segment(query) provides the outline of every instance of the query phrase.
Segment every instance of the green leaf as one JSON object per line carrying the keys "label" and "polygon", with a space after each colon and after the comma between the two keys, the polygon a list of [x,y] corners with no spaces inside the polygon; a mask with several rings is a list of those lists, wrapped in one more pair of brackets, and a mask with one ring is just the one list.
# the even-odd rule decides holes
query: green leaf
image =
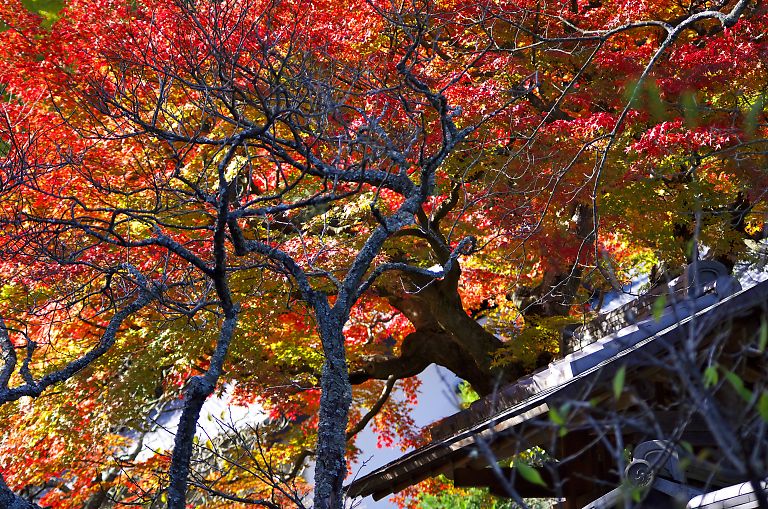
{"label": "green leaf", "polygon": [[758,125],[758,118],[765,108],[768,102],[765,97],[761,95],[756,98],[750,109],[747,113],[744,120],[744,130],[746,135],[750,138],[754,136]]}
{"label": "green leaf", "polygon": [[664,310],[666,306],[666,295],[662,294],[654,301],[652,311],[653,316],[654,320],[659,321],[663,314]]}
{"label": "green leaf", "polygon": [[687,92],[682,95],[681,100],[684,118],[687,127],[692,128],[696,127],[698,125],[699,117],[699,108],[695,94],[691,92]]}
{"label": "green leaf", "polygon": [[559,426],[565,426],[565,419],[556,408],[550,408],[549,413],[549,417],[551,421],[555,424]]}
{"label": "green leaf", "polygon": [[546,484],[538,471],[538,470],[523,462],[516,462],[514,466],[515,468],[524,479],[531,483],[546,487]]}
{"label": "green leaf", "polygon": [[567,403],[558,408],[550,408],[549,413],[550,421],[559,427],[558,434],[561,438],[567,435],[568,431],[566,424],[567,421],[566,416],[569,410],[569,406]]}
{"label": "green leaf", "polygon": [[731,371],[727,371],[724,376],[730,383],[739,395],[747,402],[751,402],[753,394],[750,390],[745,387],[742,379],[738,375]]}
{"label": "green leaf", "polygon": [[760,353],[763,353],[768,345],[768,323],[764,319],[761,324],[759,335],[758,349]]}
{"label": "green leaf", "polygon": [[64,4],[64,0],[22,0],[23,5],[30,11],[38,14],[43,17],[43,21],[42,26],[49,29],[53,23],[60,17],[59,14]]}
{"label": "green leaf", "polygon": [[664,105],[661,98],[661,93],[659,88],[655,82],[652,81],[647,84],[647,96],[649,109],[654,119],[660,122],[666,120],[666,113]]}
{"label": "green leaf", "polygon": [[622,365],[618,370],[615,375],[613,379],[613,391],[614,399],[619,399],[623,391],[625,382],[626,372],[626,366]]}
{"label": "green leaf", "polygon": [[630,107],[637,107],[640,100],[641,92],[638,88],[641,84],[638,80],[633,80],[628,82],[623,92],[623,97],[624,101],[628,101],[632,100]]}
{"label": "green leaf", "polygon": [[695,257],[697,244],[696,239],[692,239],[687,242],[686,247],[687,248],[685,248],[687,256],[692,258]]}
{"label": "green leaf", "polygon": [[703,374],[703,382],[705,387],[709,388],[717,384],[719,379],[717,368],[715,365],[706,368]]}
{"label": "green leaf", "polygon": [[757,405],[757,409],[761,417],[764,421],[768,422],[768,392],[764,391],[761,395],[758,401]]}

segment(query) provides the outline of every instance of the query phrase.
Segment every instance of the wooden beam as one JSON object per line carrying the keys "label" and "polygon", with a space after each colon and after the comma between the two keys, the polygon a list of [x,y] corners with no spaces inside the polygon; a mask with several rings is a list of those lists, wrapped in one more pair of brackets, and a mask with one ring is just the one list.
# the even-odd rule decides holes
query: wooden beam
{"label": "wooden beam", "polygon": [[[557,497],[562,494],[562,490],[557,488],[562,486],[563,481],[552,474],[552,470],[544,468],[538,470],[547,486],[532,483],[523,478],[513,468],[503,467],[501,471],[504,478],[522,498],[548,498]],[[453,471],[453,482],[456,487],[476,487],[489,488],[492,494],[503,497],[510,497],[504,483],[494,471],[489,468],[476,469],[468,468],[458,468]]]}

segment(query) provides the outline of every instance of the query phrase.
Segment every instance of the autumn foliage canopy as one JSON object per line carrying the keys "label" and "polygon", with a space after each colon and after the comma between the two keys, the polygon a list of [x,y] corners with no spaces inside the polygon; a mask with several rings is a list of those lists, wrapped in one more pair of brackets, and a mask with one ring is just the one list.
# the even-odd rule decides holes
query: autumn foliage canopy
{"label": "autumn foliage canopy", "polygon": [[[409,447],[425,440],[408,415],[419,385],[412,377],[434,361],[453,370],[483,394],[557,356],[559,327],[596,311],[604,292],[620,288],[638,274],[684,265],[697,241],[728,266],[749,258],[751,247],[766,234],[768,10],[759,2],[564,0],[406,0],[73,0],[50,4],[7,0],[0,7],[0,396],[0,487],[54,508],[98,507],[108,502],[165,505],[183,446],[146,452],[141,441],[155,430],[162,411],[215,393],[265,412],[259,426],[237,429],[222,414],[218,436],[189,438],[186,504],[196,507],[243,507],[248,500],[289,507],[312,489],[298,474],[302,463],[318,455],[320,473],[346,469],[333,463],[345,450],[324,452],[323,432],[346,440],[346,459],[355,458],[354,434],[362,424],[375,427],[381,443]],[[339,472],[329,477],[329,491],[338,490]],[[386,400],[394,384],[405,397]]]}

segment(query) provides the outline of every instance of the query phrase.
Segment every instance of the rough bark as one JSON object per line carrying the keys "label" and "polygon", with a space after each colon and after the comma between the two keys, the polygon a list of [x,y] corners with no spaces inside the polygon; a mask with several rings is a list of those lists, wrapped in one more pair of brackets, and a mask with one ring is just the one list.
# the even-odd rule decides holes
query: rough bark
{"label": "rough bark", "polygon": [[417,375],[425,369],[432,363],[445,367],[463,379],[469,382],[479,393],[486,394],[492,392],[497,381],[492,374],[479,368],[472,358],[461,346],[452,335],[441,329],[420,329],[408,335],[403,342],[400,356],[395,358],[373,359],[350,374],[350,382],[355,385],[370,379],[386,379],[391,376],[401,379]]}
{"label": "rough bark", "polygon": [[348,414],[352,399],[352,391],[349,379],[343,332],[343,322],[332,317],[329,309],[322,309],[317,310],[318,326],[322,341],[325,358],[321,379],[321,393],[316,456],[314,504],[315,509],[341,509],[343,505],[342,488],[347,469],[345,457],[347,439],[346,432],[348,421]]}
{"label": "rough bark", "polygon": [[203,375],[190,377],[184,393],[184,405],[176,433],[169,472],[170,481],[167,492],[168,500],[167,509],[185,509],[189,471],[198,419],[205,400],[212,394],[223,372],[224,363],[236,328],[239,311],[239,307],[233,302],[227,279],[227,252],[225,245],[227,241],[226,232],[230,223],[229,196],[232,192],[226,178],[226,167],[233,158],[240,143],[236,141],[229,148],[224,158],[218,164],[219,190],[217,198],[218,213],[216,219],[213,238],[213,250],[214,266],[211,274],[213,283],[224,317],[209,367]]}
{"label": "rough bark", "polygon": [[8,487],[3,478],[0,474],[0,508],[7,509],[40,509],[39,506],[17,495]]}
{"label": "rough bark", "polygon": [[168,504],[168,509],[184,509],[186,505],[186,499],[190,464],[199,414],[205,401],[213,392],[223,369],[223,364],[236,327],[238,309],[234,307],[227,312],[209,368],[204,375],[191,377],[184,392],[184,406],[175,437],[171,465],[169,470],[170,482],[167,492]]}
{"label": "rough bark", "polygon": [[509,295],[517,307],[522,310],[523,315],[542,317],[566,316],[569,312],[576,299],[576,295],[581,281],[582,270],[576,266],[567,271],[550,271],[545,274],[541,283],[533,287],[519,287]]}
{"label": "rough bark", "polygon": [[[568,230],[580,244],[579,252],[573,262],[563,267],[554,267],[544,272],[541,283],[533,287],[519,287],[510,293],[510,297],[523,314],[540,317],[566,316],[576,301],[578,291],[582,283],[583,267],[580,260],[593,251],[596,233],[595,226],[595,210],[589,205],[585,203],[577,203],[572,206],[571,212],[571,220]],[[600,270],[612,285],[616,284],[609,271]],[[600,269],[601,262],[595,252],[595,262]]]}
{"label": "rough bark", "polygon": [[502,346],[503,342],[485,329],[464,310],[456,287],[450,277],[425,287],[418,293],[388,296],[389,302],[409,318],[416,328],[416,335],[408,336],[403,344],[402,351],[404,357],[419,357],[426,360],[426,365],[433,362],[444,366],[472,384],[482,394],[490,393],[499,382],[514,379],[519,373],[508,373],[492,366],[493,353]]}
{"label": "rough bark", "polygon": [[20,369],[20,373],[25,382],[22,386],[8,387],[8,379],[16,367],[17,360],[5,327],[4,322],[0,322],[0,341],[4,358],[4,365],[0,387],[0,404],[18,400],[23,397],[38,397],[48,388],[71,378],[109,351],[116,340],[117,334],[124,321],[131,315],[145,307],[158,296],[156,292],[162,291],[161,287],[152,285],[134,268],[126,264],[124,267],[140,284],[137,298],[126,306],[115,313],[106,327],[98,343],[91,349],[84,354],[60,368],[49,373],[36,380],[28,370],[28,363],[37,346],[35,343],[29,342],[27,349],[27,356]]}
{"label": "rough bark", "polygon": [[[391,376],[403,378],[417,375],[432,363],[443,366],[471,384],[474,389],[482,395],[490,394],[501,385],[514,381],[525,374],[525,367],[519,363],[513,363],[500,367],[493,366],[494,353],[505,345],[502,341],[484,328],[464,310],[456,287],[447,278],[423,287],[418,291],[396,294],[391,290],[382,286],[377,288],[379,294],[386,297],[392,306],[404,314],[414,326],[416,330],[404,338],[398,357],[376,356],[357,368],[350,374],[351,384],[358,384],[370,379],[384,380]],[[566,314],[574,300],[580,280],[578,270],[576,275],[570,274],[553,275],[550,281],[532,289],[523,289],[527,300],[517,302],[529,315],[546,316],[557,316]]]}
{"label": "rough bark", "polygon": [[0,488],[0,507],[7,509],[41,509],[38,505],[32,503],[16,495],[9,490]]}
{"label": "rough bark", "polygon": [[[386,298],[392,306],[408,318],[416,330],[404,339],[399,357],[390,358],[375,357],[349,375],[353,384],[361,383],[369,379],[406,378],[420,373],[432,362],[447,368],[466,381],[481,395],[491,394],[500,385],[511,382],[526,374],[524,365],[513,362],[502,367],[493,366],[494,353],[505,344],[481,325],[464,309],[458,290],[462,270],[458,262],[454,264],[442,279],[429,279],[416,274],[403,275],[395,285],[378,284],[376,290],[379,295]],[[572,266],[546,272],[541,283],[534,287],[520,287],[509,295],[524,315],[540,317],[566,316],[575,302],[582,278],[582,269],[577,261]],[[578,204],[573,207],[572,233],[589,250],[594,233],[592,211],[587,205]],[[422,227],[433,232],[427,238],[439,262],[445,264],[447,255],[446,242],[439,230],[438,222],[427,219],[422,212],[419,217]],[[401,286],[404,280],[408,282],[404,292]]]}
{"label": "rough bark", "polygon": [[522,373],[521,367],[514,365],[500,369],[492,366],[493,353],[505,344],[485,329],[463,309],[457,286],[460,269],[456,263],[450,274],[441,280],[413,282],[413,291],[398,293],[382,284],[377,287],[377,293],[386,298],[393,307],[405,315],[417,330],[404,337],[398,358],[378,356],[370,359],[350,374],[351,384],[358,384],[370,379],[405,378],[417,375],[432,363],[445,367],[470,383],[480,394],[489,394],[501,383],[517,379]]}

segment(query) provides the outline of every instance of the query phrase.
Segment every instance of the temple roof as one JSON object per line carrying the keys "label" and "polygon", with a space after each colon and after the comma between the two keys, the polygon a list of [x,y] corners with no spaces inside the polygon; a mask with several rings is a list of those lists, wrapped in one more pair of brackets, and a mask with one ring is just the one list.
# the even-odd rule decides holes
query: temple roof
{"label": "temple roof", "polygon": [[[660,316],[635,319],[635,323],[624,324],[549,365],[549,366],[500,389],[493,394],[474,403],[467,409],[436,423],[430,428],[431,442],[350,483],[346,489],[349,497],[373,496],[377,500],[439,474],[449,475],[478,459],[477,442],[485,438],[500,460],[518,452],[522,425],[547,417],[550,410],[565,401],[579,399],[600,384],[605,387],[621,366],[639,365],[650,356],[659,356],[684,338],[689,325],[695,322],[698,334],[706,334],[727,320],[765,305],[768,295],[768,281],[742,291],[733,278],[714,273],[710,281],[703,280],[700,288],[688,298],[677,300],[673,297]],[[526,441],[528,448],[533,442]]]}

